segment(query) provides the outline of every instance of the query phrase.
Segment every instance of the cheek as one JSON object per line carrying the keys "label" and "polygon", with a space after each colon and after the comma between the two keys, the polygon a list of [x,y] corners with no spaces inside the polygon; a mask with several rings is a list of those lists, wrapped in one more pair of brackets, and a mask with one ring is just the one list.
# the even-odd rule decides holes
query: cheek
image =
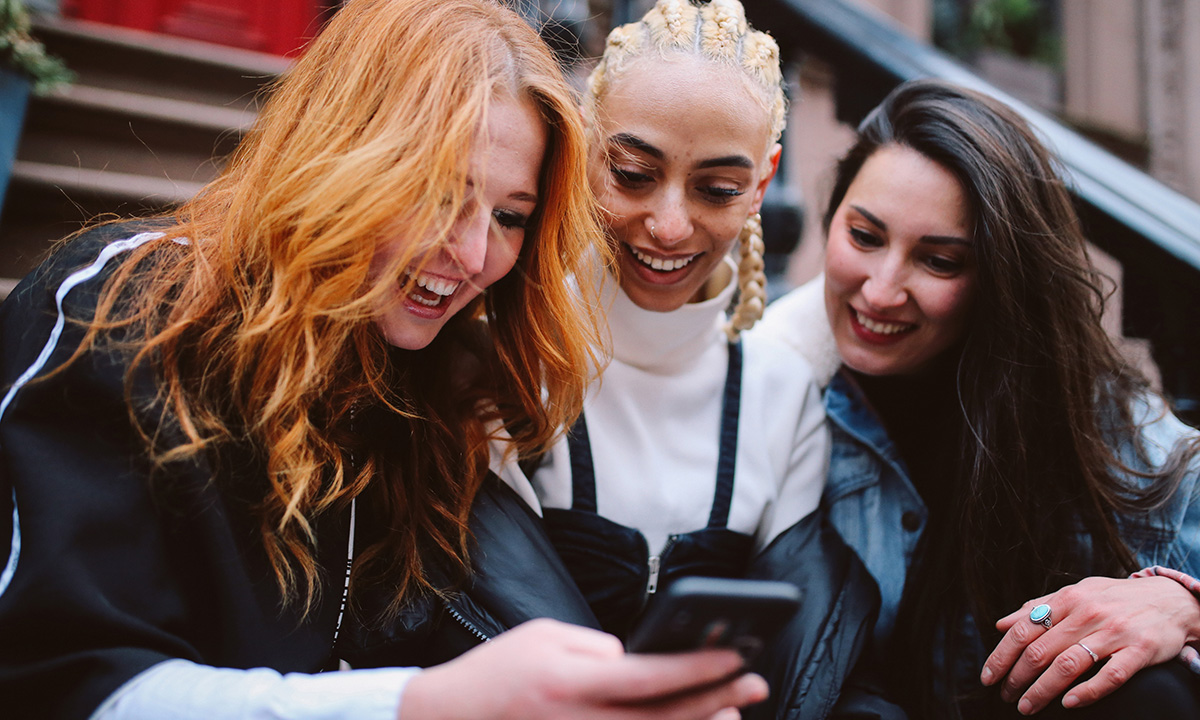
{"label": "cheek", "polygon": [[941,282],[927,290],[922,308],[926,316],[936,320],[948,328],[957,331],[965,325],[970,316],[973,302],[973,281],[965,279]]}
{"label": "cheek", "polygon": [[835,237],[830,239],[826,247],[825,263],[826,285],[829,292],[843,294],[851,291],[856,285],[861,284],[861,280],[865,275],[861,254],[853,251],[844,240]]}
{"label": "cheek", "polygon": [[487,257],[485,261],[485,272],[481,284],[485,288],[501,279],[511,271],[516,264],[523,244],[523,239],[497,239],[490,242]]}

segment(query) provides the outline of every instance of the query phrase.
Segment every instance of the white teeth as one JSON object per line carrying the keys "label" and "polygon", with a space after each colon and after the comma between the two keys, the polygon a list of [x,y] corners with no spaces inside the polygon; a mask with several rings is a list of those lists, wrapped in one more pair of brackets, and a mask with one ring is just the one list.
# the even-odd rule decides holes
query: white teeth
{"label": "white teeth", "polygon": [[698,253],[685,258],[667,259],[652,257],[641,252],[631,246],[632,252],[639,261],[655,270],[664,271],[673,271],[684,267],[693,261],[700,254]]}
{"label": "white teeth", "polygon": [[867,317],[855,309],[856,318],[860,324],[868,330],[878,334],[889,335],[898,333],[912,328],[915,325],[907,323],[902,324],[878,322]]}
{"label": "white teeth", "polygon": [[[453,294],[457,289],[461,283],[460,281],[451,281],[423,273],[415,275],[415,281],[416,285],[440,296],[447,296]],[[438,301],[432,301],[424,304],[436,305]],[[411,272],[408,276],[412,277]]]}
{"label": "white teeth", "polygon": [[431,307],[434,307],[440,304],[441,299],[435,300],[429,300],[415,293],[409,293],[409,299],[419,304]]}

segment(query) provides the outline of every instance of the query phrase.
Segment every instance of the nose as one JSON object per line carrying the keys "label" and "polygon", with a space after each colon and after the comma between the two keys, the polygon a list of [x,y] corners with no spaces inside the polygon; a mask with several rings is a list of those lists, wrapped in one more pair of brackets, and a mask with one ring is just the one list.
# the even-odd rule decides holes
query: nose
{"label": "nose", "polygon": [[651,235],[662,245],[669,247],[686,239],[692,235],[693,227],[683,193],[672,190],[667,190],[655,211],[648,216],[646,222]]}
{"label": "nose", "polygon": [[907,277],[903,268],[897,263],[886,260],[873,269],[862,284],[861,294],[870,307],[867,309],[884,310],[893,309],[904,305],[908,299]]}
{"label": "nose", "polygon": [[491,214],[481,209],[477,209],[468,215],[459,219],[455,224],[448,244],[447,251],[453,261],[466,276],[473,276],[483,272],[491,229]]}

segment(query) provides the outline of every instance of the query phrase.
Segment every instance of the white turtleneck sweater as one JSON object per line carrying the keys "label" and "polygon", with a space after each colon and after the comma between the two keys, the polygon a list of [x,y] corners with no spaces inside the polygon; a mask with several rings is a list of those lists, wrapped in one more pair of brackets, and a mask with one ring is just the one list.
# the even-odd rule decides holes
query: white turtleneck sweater
{"label": "white turtleneck sweater", "polygon": [[[715,491],[722,398],[729,352],[722,324],[736,285],[734,278],[717,297],[664,313],[645,310],[635,305],[612,278],[605,278],[603,296],[611,334],[612,357],[599,382],[590,387],[584,408],[595,468],[597,508],[600,515],[644,533],[652,554],[662,550],[669,535],[702,529],[707,523]],[[743,334],[744,359],[734,488],[728,528],[754,536],[758,549],[817,507],[825,479],[829,444],[821,398],[806,361],[788,346],[773,339]],[[568,508],[573,502],[569,454],[565,438],[554,447],[531,481],[543,507]]]}

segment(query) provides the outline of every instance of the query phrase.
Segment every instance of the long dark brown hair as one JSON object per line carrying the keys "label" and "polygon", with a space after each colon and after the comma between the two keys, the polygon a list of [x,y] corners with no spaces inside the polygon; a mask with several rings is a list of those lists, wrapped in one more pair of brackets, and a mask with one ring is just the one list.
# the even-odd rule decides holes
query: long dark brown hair
{"label": "long dark brown hair", "polygon": [[[1053,158],[1019,114],[993,98],[935,80],[909,82],[893,91],[860,125],[856,143],[839,164],[825,222],[826,231],[857,172],[876,150],[893,144],[913,149],[953,173],[964,190],[972,220],[976,291],[972,317],[955,366],[960,452],[948,483],[946,513],[930,519],[920,559],[909,578],[893,641],[910,661],[890,670],[912,708],[922,717],[955,716],[952,670],[959,648],[957,623],[969,612],[986,644],[1000,640],[993,623],[1028,600],[1090,575],[1118,575],[1137,569],[1136,548],[1123,541],[1120,531],[1169,499],[1197,445],[1179,447],[1151,483],[1130,484],[1129,476],[1148,477],[1127,467],[1116,454],[1117,446],[1138,447],[1133,407],[1151,392],[1143,375],[1123,359],[1100,324],[1104,303],[1112,283],[1090,264],[1080,223]],[[1088,547],[1079,546],[1080,532],[1091,538]]]}

